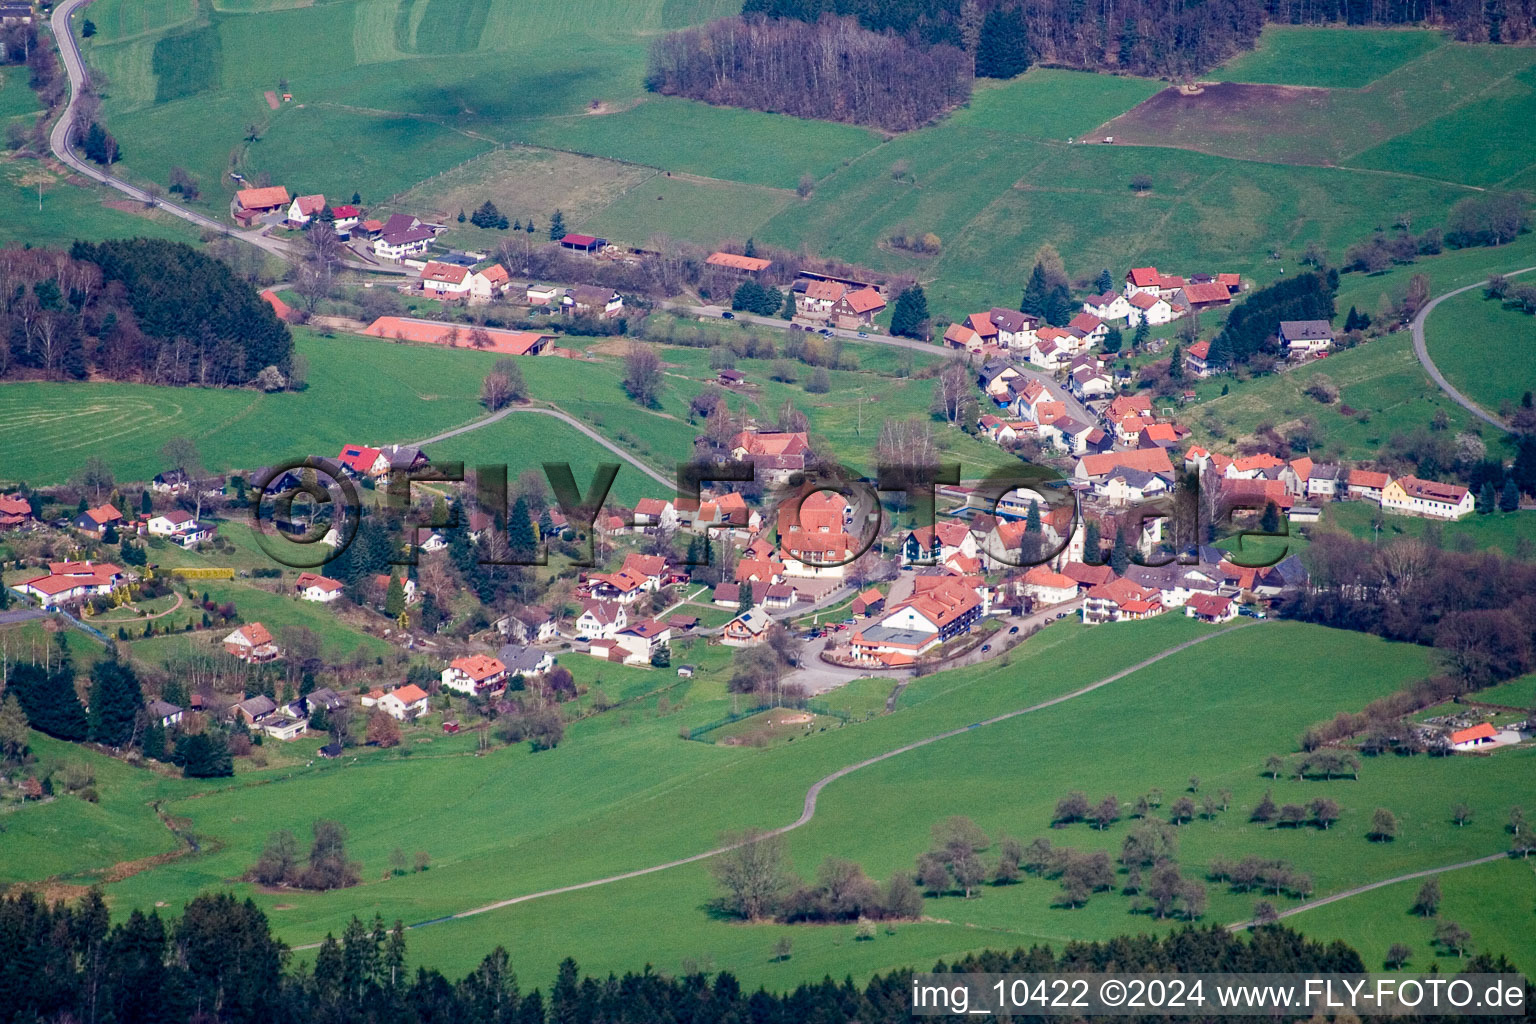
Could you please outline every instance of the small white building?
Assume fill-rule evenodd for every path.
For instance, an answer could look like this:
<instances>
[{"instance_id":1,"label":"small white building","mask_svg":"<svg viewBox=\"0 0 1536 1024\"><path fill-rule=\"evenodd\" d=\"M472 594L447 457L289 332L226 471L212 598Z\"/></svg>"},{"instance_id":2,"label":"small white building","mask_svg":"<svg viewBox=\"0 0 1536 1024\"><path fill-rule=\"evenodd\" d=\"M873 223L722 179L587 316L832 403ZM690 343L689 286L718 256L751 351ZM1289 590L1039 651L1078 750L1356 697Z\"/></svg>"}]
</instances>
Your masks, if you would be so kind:
<instances>
[{"instance_id":1,"label":"small white building","mask_svg":"<svg viewBox=\"0 0 1536 1024\"><path fill-rule=\"evenodd\" d=\"M306 572L300 574L295 583L295 591L302 600L322 603L329 603L340 598L344 590L344 583L318 574Z\"/></svg>"}]
</instances>

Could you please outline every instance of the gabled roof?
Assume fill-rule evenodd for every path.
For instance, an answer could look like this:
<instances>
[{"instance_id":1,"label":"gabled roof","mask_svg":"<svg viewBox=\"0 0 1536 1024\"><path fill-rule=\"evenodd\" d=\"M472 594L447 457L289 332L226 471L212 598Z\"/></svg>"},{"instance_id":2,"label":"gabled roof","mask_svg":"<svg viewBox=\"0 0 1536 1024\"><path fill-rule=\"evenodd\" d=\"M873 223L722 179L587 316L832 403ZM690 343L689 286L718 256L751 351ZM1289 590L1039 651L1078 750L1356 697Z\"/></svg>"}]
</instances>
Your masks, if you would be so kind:
<instances>
[{"instance_id":1,"label":"gabled roof","mask_svg":"<svg viewBox=\"0 0 1536 1024\"><path fill-rule=\"evenodd\" d=\"M1230 289L1226 285L1214 282L1199 284L1186 284L1183 288L1185 298L1192 303L1224 303L1230 301L1231 295Z\"/></svg>"},{"instance_id":2,"label":"gabled roof","mask_svg":"<svg viewBox=\"0 0 1536 1024\"><path fill-rule=\"evenodd\" d=\"M342 448L337 458L340 463L358 473L368 473L376 462L380 454L380 449L357 445L347 445Z\"/></svg>"},{"instance_id":3,"label":"gabled roof","mask_svg":"<svg viewBox=\"0 0 1536 1024\"><path fill-rule=\"evenodd\" d=\"M241 208L247 210L274 208L288 204L290 200L285 186L272 186L267 187L244 189L236 193L236 199Z\"/></svg>"},{"instance_id":4,"label":"gabled roof","mask_svg":"<svg viewBox=\"0 0 1536 1024\"><path fill-rule=\"evenodd\" d=\"M857 313L861 314L881 309L886 305L885 301L878 291L871 287L867 287L847 293L844 297L844 301Z\"/></svg>"},{"instance_id":5,"label":"gabled roof","mask_svg":"<svg viewBox=\"0 0 1536 1024\"><path fill-rule=\"evenodd\" d=\"M109 503L92 508L88 508L83 515L99 525L104 525L108 523L121 520L123 516L114 506Z\"/></svg>"},{"instance_id":6,"label":"gabled roof","mask_svg":"<svg viewBox=\"0 0 1536 1024\"><path fill-rule=\"evenodd\" d=\"M1409 476L1404 476L1396 481L1398 485L1409 497L1455 505L1461 503L1469 492L1467 488L1459 485L1442 483Z\"/></svg>"},{"instance_id":7,"label":"gabled roof","mask_svg":"<svg viewBox=\"0 0 1536 1024\"><path fill-rule=\"evenodd\" d=\"M335 592L343 589L344 585L341 581L310 572L300 573L296 581L296 589L305 590L311 587L316 587L327 593Z\"/></svg>"},{"instance_id":8,"label":"gabled roof","mask_svg":"<svg viewBox=\"0 0 1536 1024\"><path fill-rule=\"evenodd\" d=\"M846 286L835 281L817 280L811 280L806 285L805 294L808 299L830 302L835 302L842 298L847 291Z\"/></svg>"},{"instance_id":9,"label":"gabled roof","mask_svg":"<svg viewBox=\"0 0 1536 1024\"><path fill-rule=\"evenodd\" d=\"M1376 489L1385 488L1390 481L1390 477L1388 473L1363 470L1350 470L1347 480L1347 485Z\"/></svg>"},{"instance_id":10,"label":"gabled roof","mask_svg":"<svg viewBox=\"0 0 1536 1024\"><path fill-rule=\"evenodd\" d=\"M423 269L421 276L422 281L457 285L463 283L469 274L468 268L460 266L433 261L429 261Z\"/></svg>"},{"instance_id":11,"label":"gabled roof","mask_svg":"<svg viewBox=\"0 0 1536 1024\"><path fill-rule=\"evenodd\" d=\"M1450 739L1453 745L1473 741L1480 739L1491 739L1497 736L1497 731L1492 724L1486 722L1469 728L1451 732Z\"/></svg>"},{"instance_id":12,"label":"gabled roof","mask_svg":"<svg viewBox=\"0 0 1536 1024\"><path fill-rule=\"evenodd\" d=\"M594 245L597 241L596 236L574 233L568 233L560 239L561 244L588 247Z\"/></svg>"},{"instance_id":13,"label":"gabled roof","mask_svg":"<svg viewBox=\"0 0 1536 1024\"><path fill-rule=\"evenodd\" d=\"M1213 616L1225 615L1229 609L1232 601L1231 596L1201 593L1191 596L1186 602L1198 615Z\"/></svg>"},{"instance_id":14,"label":"gabled roof","mask_svg":"<svg viewBox=\"0 0 1536 1024\"><path fill-rule=\"evenodd\" d=\"M1115 573L1109 565L1089 565L1085 563L1069 561L1062 566L1062 574L1075 581L1080 585L1097 585L1109 582L1115 578Z\"/></svg>"},{"instance_id":15,"label":"gabled roof","mask_svg":"<svg viewBox=\"0 0 1536 1024\"><path fill-rule=\"evenodd\" d=\"M1149 310L1156 305L1165 301L1157 295L1147 292L1139 292L1128 300L1131 305L1143 310Z\"/></svg>"},{"instance_id":16,"label":"gabled roof","mask_svg":"<svg viewBox=\"0 0 1536 1024\"><path fill-rule=\"evenodd\" d=\"M390 695L395 697L404 704L409 705L426 700L429 695L417 685L409 683L394 690Z\"/></svg>"},{"instance_id":17,"label":"gabled roof","mask_svg":"<svg viewBox=\"0 0 1536 1024\"><path fill-rule=\"evenodd\" d=\"M1025 332L1039 325L1040 321L1037 317L1020 311L998 307L994 307L989 312L989 316L992 321L1000 330L1015 333Z\"/></svg>"},{"instance_id":18,"label":"gabled roof","mask_svg":"<svg viewBox=\"0 0 1536 1024\"><path fill-rule=\"evenodd\" d=\"M1158 285L1161 276L1155 267L1145 267L1143 268L1133 268L1127 273L1127 278L1135 287L1154 287Z\"/></svg>"},{"instance_id":19,"label":"gabled roof","mask_svg":"<svg viewBox=\"0 0 1536 1024\"><path fill-rule=\"evenodd\" d=\"M225 642L245 642L251 646L256 647L273 642L273 637L264 625L259 622L252 622L238 628L225 638Z\"/></svg>"},{"instance_id":20,"label":"gabled roof","mask_svg":"<svg viewBox=\"0 0 1536 1024\"><path fill-rule=\"evenodd\" d=\"M321 212L326 205L324 195L316 194L296 197L292 202L297 206L299 214L303 216L313 216Z\"/></svg>"},{"instance_id":21,"label":"gabled roof","mask_svg":"<svg viewBox=\"0 0 1536 1024\"><path fill-rule=\"evenodd\" d=\"M1161 447L1128 451L1084 455L1078 464L1089 477L1105 475L1121 467L1153 473L1172 475L1173 468L1165 449Z\"/></svg>"},{"instance_id":22,"label":"gabled roof","mask_svg":"<svg viewBox=\"0 0 1536 1024\"><path fill-rule=\"evenodd\" d=\"M764 270L773 263L770 260L723 252L715 252L705 259L705 263L712 265L753 272Z\"/></svg>"},{"instance_id":23,"label":"gabled roof","mask_svg":"<svg viewBox=\"0 0 1536 1024\"><path fill-rule=\"evenodd\" d=\"M979 339L979 335L971 328L961 323L957 322L951 324L946 330L943 337L946 342L958 346L968 346L973 339Z\"/></svg>"},{"instance_id":24,"label":"gabled roof","mask_svg":"<svg viewBox=\"0 0 1536 1024\"><path fill-rule=\"evenodd\" d=\"M450 663L450 667L463 673L476 683L505 672L506 666L496 658L481 654L475 654L454 659Z\"/></svg>"},{"instance_id":25,"label":"gabled roof","mask_svg":"<svg viewBox=\"0 0 1536 1024\"><path fill-rule=\"evenodd\" d=\"M1328 320L1281 321L1279 325L1279 336L1287 342L1295 340L1332 340L1333 330Z\"/></svg>"},{"instance_id":26,"label":"gabled roof","mask_svg":"<svg viewBox=\"0 0 1536 1024\"><path fill-rule=\"evenodd\" d=\"M1187 349L1187 354L1192 357L1199 360L1205 360L1209 357L1210 341L1201 341L1193 344Z\"/></svg>"},{"instance_id":27,"label":"gabled roof","mask_svg":"<svg viewBox=\"0 0 1536 1024\"><path fill-rule=\"evenodd\" d=\"M1090 334L1102 326L1104 321L1090 313L1080 312L1071 319L1068 326L1082 331L1086 334Z\"/></svg>"},{"instance_id":28,"label":"gabled roof","mask_svg":"<svg viewBox=\"0 0 1536 1024\"><path fill-rule=\"evenodd\" d=\"M1054 571L1043 565L1038 565L1028 569L1023 578L1023 582L1027 585L1045 587L1057 589L1071 589L1076 587L1077 581L1070 577Z\"/></svg>"},{"instance_id":29,"label":"gabled roof","mask_svg":"<svg viewBox=\"0 0 1536 1024\"><path fill-rule=\"evenodd\" d=\"M337 220L341 220L358 217L360 213L358 208L349 204L342 204L332 208L332 212Z\"/></svg>"}]
</instances>

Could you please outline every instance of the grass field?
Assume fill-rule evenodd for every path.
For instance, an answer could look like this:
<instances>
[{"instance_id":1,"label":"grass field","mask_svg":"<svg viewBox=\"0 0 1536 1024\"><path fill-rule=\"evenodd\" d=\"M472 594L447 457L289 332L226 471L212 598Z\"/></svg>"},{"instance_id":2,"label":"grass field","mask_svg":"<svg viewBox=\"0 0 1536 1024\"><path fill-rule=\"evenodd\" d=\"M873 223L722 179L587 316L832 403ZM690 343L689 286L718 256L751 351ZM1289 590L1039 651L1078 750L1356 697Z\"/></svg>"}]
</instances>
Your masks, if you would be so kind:
<instances>
[{"instance_id":1,"label":"grass field","mask_svg":"<svg viewBox=\"0 0 1536 1024\"><path fill-rule=\"evenodd\" d=\"M1449 381L1465 395L1497 415L1501 407L1517 405L1523 394L1536 387L1536 378L1516 368L1530 368L1536 345L1536 317L1503 307L1501 302L1485 298L1481 290L1473 290L1448 300L1435 308L1426 324L1426 339L1432 360Z\"/></svg>"},{"instance_id":2,"label":"grass field","mask_svg":"<svg viewBox=\"0 0 1536 1024\"><path fill-rule=\"evenodd\" d=\"M1480 692L1476 699L1489 702L1536 709L1536 673L1514 679L1495 687Z\"/></svg>"},{"instance_id":3,"label":"grass field","mask_svg":"<svg viewBox=\"0 0 1536 1024\"><path fill-rule=\"evenodd\" d=\"M111 888L115 907L181 898L241 872L272 827L305 829L320 805L348 825L367 883L327 897L255 894L258 903L291 905L273 912L274 924L289 941L310 940L362 907L417 921L488 900L630 868L705 848L721 827L789 821L810 780L871 753L1068 690L1199 633L1186 619L1170 616L1113 633L1064 622L1031 639L1003 663L929 676L910 684L898 713L756 751L677 740L678 718L631 707L625 726L604 715L574 726L568 743L548 755L498 750L488 760L428 752L292 771L269 786L228 790L167 806L220 845L217 851L135 876ZM1261 774L1265 754L1292 750L1300 728L1338 708L1355 707L1430 668L1425 650L1312 627L1278 623L1247 627L1052 710L935 744L855 774L825 791L816 819L789 840L796 868L807 874L825 855L852 856L878 877L907 867L926 842L927 824L949 813L969 813L987 830L1081 846L1117 848L1128 824L1101 834L1083 826L1051 832L1049 807L1069 787L1130 797L1155 784L1173 797L1197 773L1204 791L1233 790L1233 810L1181 829L1185 870L1236 852L1268 852L1312 873L1320 892L1501 847L1502 794L1530 769L1529 750L1487 759L1371 759L1356 782L1273 782ZM963 899L930 900L927 914L951 924L905 924L862 949L847 928L794 928L795 956L782 968L767 961L777 927L745 928L712 919L700 908L713 894L706 867L695 865L587 892L555 897L412 933L415 961L460 971L491 943L507 942L521 971L542 976L566 953L598 971L643 958L671 970L684 958L708 958L752 984L788 985L826 971L861 973L961 949L1169 927L1128 913L1124 897L1100 894L1079 912L1056 908L1057 884L1036 880ZM1248 825L1244 812L1269 787L1282 802L1326 793L1344 804L1344 818L1329 832L1281 831ZM427 849L435 864L428 874L374 882L395 846ZM682 721L706 722L728 707L715 681L694 680ZM1368 844L1361 833L1377 805L1393 806L1404 826L1396 844ZM1211 920L1240 919L1253 900L1213 888ZM443 843L443 827L468 802L481 826ZM1446 819L1450 803L1466 795L1480 812L1471 826L1454 830ZM873 707L887 691L873 680L853 702ZM1266 665L1264 673L1231 674L1232 659ZM1509 951L1527 962L1534 951L1523 941ZM1253 701L1264 701L1264 716L1244 714Z\"/></svg>"},{"instance_id":4,"label":"grass field","mask_svg":"<svg viewBox=\"0 0 1536 1024\"><path fill-rule=\"evenodd\" d=\"M1376 538L1383 545L1400 536L1423 537L1432 527L1437 530L1445 546L1453 548L1466 545L1475 550L1496 549L1508 557L1516 557L1518 540L1536 541L1536 512L1526 510L1507 513L1495 511L1486 515L1474 514L1454 522L1439 522L1420 517L1380 514L1382 529ZM1325 506L1323 523L1341 528L1362 539L1372 538L1379 510L1367 502L1338 502Z\"/></svg>"},{"instance_id":5,"label":"grass field","mask_svg":"<svg viewBox=\"0 0 1536 1024\"><path fill-rule=\"evenodd\" d=\"M1210 80L1344 89L1364 87L1442 44L1445 37L1432 31L1271 25L1265 26L1256 49L1241 55L1205 75Z\"/></svg>"},{"instance_id":6,"label":"grass field","mask_svg":"<svg viewBox=\"0 0 1536 1024\"><path fill-rule=\"evenodd\" d=\"M1429 383L1413 352L1410 334L1404 330L1369 342L1355 349L1338 352L1317 365L1243 381L1223 379L1202 381L1196 389L1201 401L1185 416L1199 442L1227 446L1267 423L1283 434L1305 417L1314 417L1320 428L1321 444L1309 454L1318 461L1337 458L1364 460L1373 458L1393 435L1428 427L1437 413L1444 410L1454 432L1471 427L1471 416ZM1316 373L1328 376L1340 389L1340 401L1326 407L1302 393ZM1498 451L1498 443L1489 437L1490 451ZM1348 406L1354 413L1346 416L1341 407Z\"/></svg>"}]
</instances>

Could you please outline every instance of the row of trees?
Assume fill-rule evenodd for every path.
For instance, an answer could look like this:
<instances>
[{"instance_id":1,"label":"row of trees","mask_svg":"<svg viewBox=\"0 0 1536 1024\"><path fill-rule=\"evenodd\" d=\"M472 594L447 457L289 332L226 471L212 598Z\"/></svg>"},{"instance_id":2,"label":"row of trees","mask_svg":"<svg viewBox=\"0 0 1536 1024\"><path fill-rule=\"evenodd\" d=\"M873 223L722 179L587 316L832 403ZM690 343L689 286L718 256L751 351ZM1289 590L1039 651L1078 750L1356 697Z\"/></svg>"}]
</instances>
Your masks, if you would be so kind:
<instances>
[{"instance_id":1,"label":"row of trees","mask_svg":"<svg viewBox=\"0 0 1536 1024\"><path fill-rule=\"evenodd\" d=\"M333 1024L415 1020L455 1021L459 1024L563 1024L586 1021L660 1021L853 1024L896 1024L910 1019L911 968L876 975L861 987L828 978L779 993L745 989L729 971L709 977L694 966L674 976L650 969L586 978L572 959L563 959L548 990L523 987L504 948L495 949L458 981L428 967L407 970L407 933L401 923L349 921L338 936L328 935L309 964L293 964L256 903L226 894L201 895L187 904L179 919L135 911L114 925L101 893L94 889L75 906L49 903L30 892L0 897L0 946L9 954L0 964L0 1024L39 1020L111 1020L121 1024L177 1024L216 1017L227 1024L324 1021ZM1059 953L1046 946L974 953L934 966L938 972L1048 973L1116 970L1133 963L1147 970L1184 973L1223 971L1251 972L1360 973L1366 968L1356 951L1338 941L1325 944L1275 924L1243 934L1215 926L1071 945ZM1465 970L1483 973L1515 973L1508 961L1483 954L1469 958ZM782 939L771 955L788 956ZM1129 1015L1131 1024L1161 1019Z\"/></svg>"},{"instance_id":2,"label":"row of trees","mask_svg":"<svg viewBox=\"0 0 1536 1024\"><path fill-rule=\"evenodd\" d=\"M919 127L969 98L972 81L971 62L957 49L948 45L914 46L900 38L863 29L855 19L830 16L812 22L751 16L719 20L665 35L653 44L646 84L651 91L733 106L874 126L894 132Z\"/></svg>"},{"instance_id":3,"label":"row of trees","mask_svg":"<svg viewBox=\"0 0 1536 1024\"><path fill-rule=\"evenodd\" d=\"M1211 342L1209 360L1224 366L1248 361L1259 352L1277 353L1276 333L1282 320L1332 320L1335 314L1334 296L1338 287L1338 272L1331 271L1314 271L1285 278L1267 287L1256 291L1232 309L1223 328Z\"/></svg>"}]
</instances>

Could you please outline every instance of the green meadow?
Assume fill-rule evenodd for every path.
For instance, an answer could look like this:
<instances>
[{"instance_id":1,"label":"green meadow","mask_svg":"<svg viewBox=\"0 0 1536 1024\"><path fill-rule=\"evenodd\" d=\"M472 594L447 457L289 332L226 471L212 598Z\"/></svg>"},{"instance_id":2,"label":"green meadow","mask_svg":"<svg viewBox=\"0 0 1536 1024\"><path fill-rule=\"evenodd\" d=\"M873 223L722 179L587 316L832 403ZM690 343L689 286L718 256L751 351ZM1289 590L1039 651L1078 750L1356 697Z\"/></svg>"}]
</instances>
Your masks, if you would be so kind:
<instances>
[{"instance_id":1,"label":"green meadow","mask_svg":"<svg viewBox=\"0 0 1536 1024\"><path fill-rule=\"evenodd\" d=\"M1458 390L1496 415L1503 407L1518 405L1523 395L1536 386L1530 371L1536 346L1536 317L1503 306L1500 301L1487 299L1479 288L1451 298L1437 306L1426 322L1426 339L1430 355L1439 369ZM1510 280L1521 283L1522 276Z\"/></svg>"},{"instance_id":2,"label":"green meadow","mask_svg":"<svg viewBox=\"0 0 1536 1024\"><path fill-rule=\"evenodd\" d=\"M1518 707L1528 707L1536 709L1536 673L1514 679L1495 687L1480 692L1477 699L1491 703L1498 703Z\"/></svg>"},{"instance_id":3,"label":"green meadow","mask_svg":"<svg viewBox=\"0 0 1536 1024\"><path fill-rule=\"evenodd\" d=\"M1472 550L1497 550L1507 557L1517 557L1519 539L1536 539L1536 514L1529 510L1470 515L1454 522L1439 522L1421 517L1384 514L1367 502L1339 502L1325 506L1323 523L1340 528L1362 539L1374 539L1384 545L1400 537L1423 537L1431 531L1437 532L1444 546L1454 548L1465 546ZM1379 521L1381 528L1378 533L1375 527Z\"/></svg>"},{"instance_id":4,"label":"green meadow","mask_svg":"<svg viewBox=\"0 0 1536 1024\"><path fill-rule=\"evenodd\" d=\"M1443 44L1445 38L1438 33L1410 30L1267 25L1256 48L1227 62L1204 76L1211 80L1345 89L1363 87Z\"/></svg>"},{"instance_id":5,"label":"green meadow","mask_svg":"<svg viewBox=\"0 0 1536 1024\"><path fill-rule=\"evenodd\" d=\"M809 783L841 766L925 736L1060 695L1209 630L1173 614L1149 623L1093 629L1062 622L1025 642L1007 661L914 680L895 712L759 750L679 740L677 726L713 720L728 708L716 669L683 683L634 669L637 690L664 685L683 708L658 716L653 699L579 722L557 750L498 749L481 758L440 740L349 761L251 775L165 809L190 819L209 852L134 875L108 888L115 912L158 901L175 905L202 887L229 884L255 858L269 830L288 826L303 835L320 808L348 825L365 884L325 895L251 892L290 943L312 942L356 912L420 921L546 888L597 878L709 849L721 829L790 822ZM1051 807L1069 788L1131 800L1155 785L1169 802L1198 774L1201 793L1232 792L1228 810L1180 826L1180 864L1194 877L1214 858L1256 854L1285 858L1312 875L1318 894L1503 849L1505 805L1528 787L1531 751L1511 751L1492 758L1367 759L1357 780L1269 780L1262 768L1268 753L1290 753L1307 724L1362 704L1434 669L1426 650L1306 625L1267 623L1244 626L1056 707L958 735L863 769L827 788L811 823L789 835L789 853L802 876L827 856L849 857L876 877L907 869L927 844L928 825L950 814L969 814L989 833L1114 852L1132 823L1050 829ZM739 972L746 983L785 986L829 972L856 975L979 947L1096 937L1174 926L1131 913L1126 897L1102 892L1077 911L1059 906L1059 884L1041 879L928 901L924 923L899 924L868 943L855 942L851 927L747 927L714 918L705 907L715 892L705 864L694 864L575 893L547 897L411 932L413 961L463 971L493 944L507 944L520 971L543 975L567 954L598 971L643 961L674 971L686 958ZM1332 829L1281 829L1249 823L1246 812L1268 789L1279 803L1331 796L1344 810ZM1529 964L1536 955L1527 935L1503 929L1481 933L1475 918L1466 922L1482 945ZM1212 884L1208 921L1242 920L1255 900ZM431 871L388 879L383 867L394 848L430 853ZM1373 845L1363 836L1377 806L1392 807L1402 824L1396 842ZM784 964L770 963L769 949L780 934L792 936L795 956ZM1465 829L1451 826L1448 808L1465 798L1478 812ZM853 702L876 711L888 689L873 681ZM608 689L626 686L611 667L592 664ZM1232 664L1264 665L1263 671L1232 673Z\"/></svg>"},{"instance_id":6,"label":"green meadow","mask_svg":"<svg viewBox=\"0 0 1536 1024\"><path fill-rule=\"evenodd\" d=\"M1075 277L1147 262L1185 272L1227 269L1267 283L1313 241L1339 252L1401 213L1422 226L1439 222L1470 185L1517 187L1536 156L1507 126L1528 120L1531 54L1523 48L1454 44L1429 31L1271 27L1256 50L1215 73L1226 79L1314 86L1327 103L1282 111L1283 134L1258 110L1223 110L1219 146L1165 132L1145 145L1069 145L1158 94L1160 82L1038 68L1010 82L979 84L970 103L928 128L892 137L859 128L652 96L642 88L646 47L656 32L733 12L727 0L626 3L586 0L560 13L522 10L513 0L472 0L447 13L421 0L351 0L311 6L246 2L195 8L164 0L151 12L108 6L86 53L111 83L105 114L123 145L127 173L163 184L173 164L188 168L204 185L203 205L217 214L234 187L229 170L331 195L361 193L366 203L450 213L487 197L542 226L558 206L571 226L637 245L664 235L708 245L745 237L921 278L941 319L1013 301L1042 243L1055 244ZM604 160L553 182L548 160L518 160L488 177L480 157L508 143ZM888 246L897 231L936 233L944 248L922 257ZM262 93L283 83L294 99L269 110ZM456 232L451 239L490 246L494 232ZM1497 166L1443 155L1498 152ZM1148 194L1132 193L1127 183L1141 173L1154 181ZM1296 146L1332 147L1324 159L1296 155ZM810 194L793 194L803 176Z\"/></svg>"}]
</instances>

